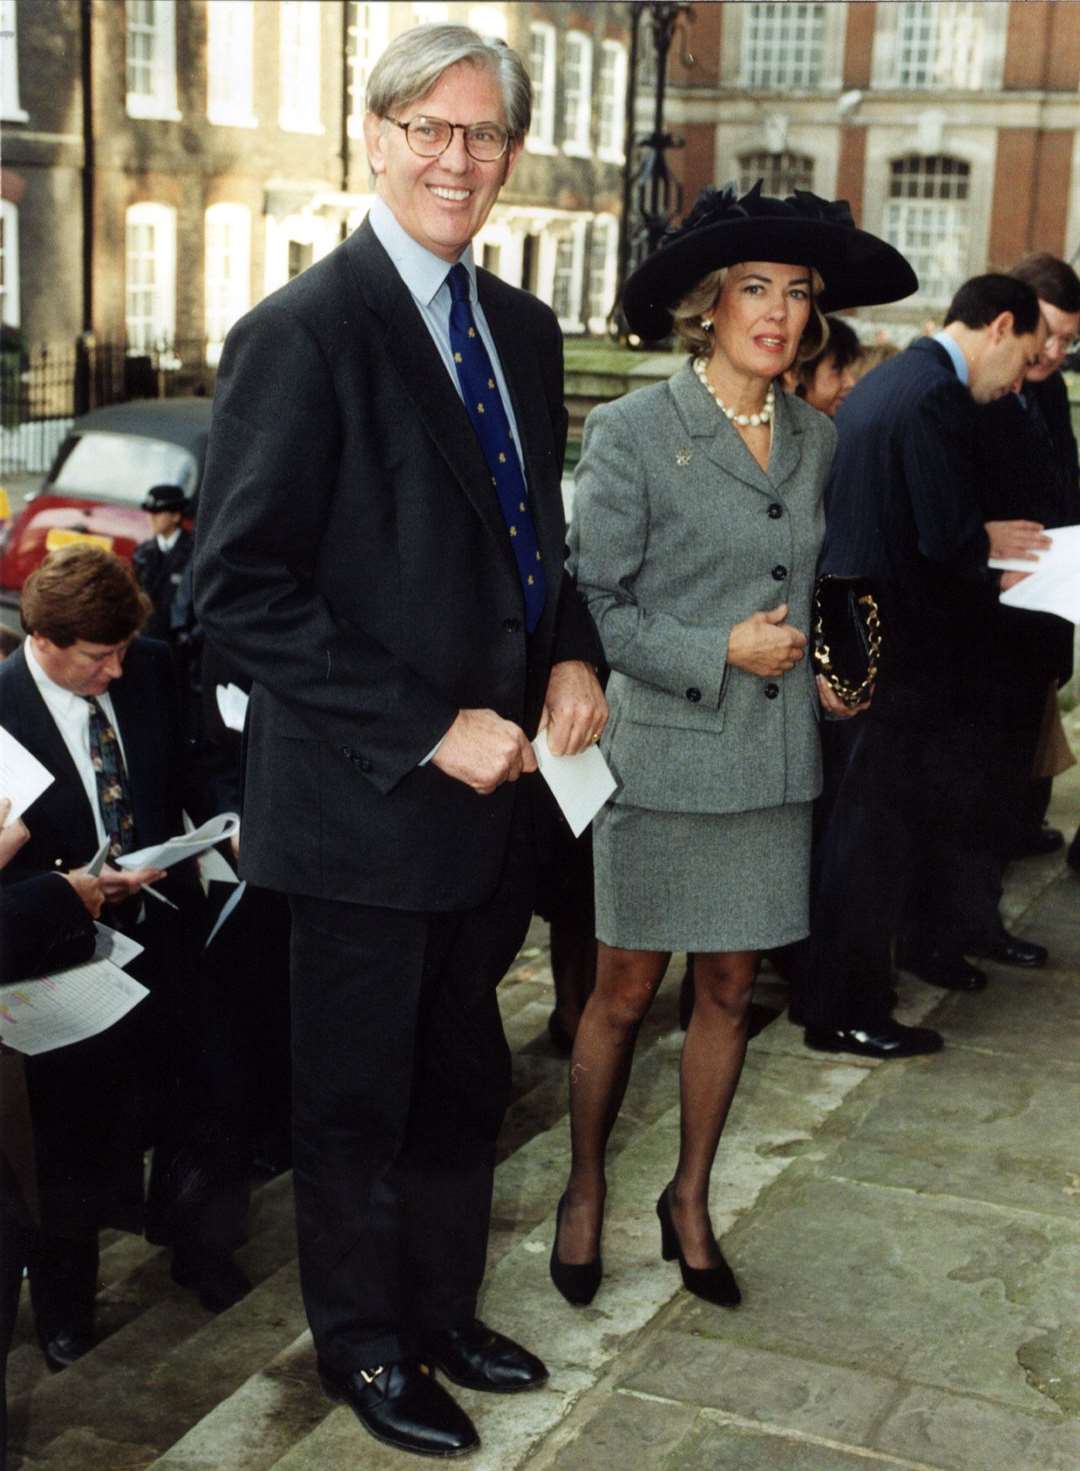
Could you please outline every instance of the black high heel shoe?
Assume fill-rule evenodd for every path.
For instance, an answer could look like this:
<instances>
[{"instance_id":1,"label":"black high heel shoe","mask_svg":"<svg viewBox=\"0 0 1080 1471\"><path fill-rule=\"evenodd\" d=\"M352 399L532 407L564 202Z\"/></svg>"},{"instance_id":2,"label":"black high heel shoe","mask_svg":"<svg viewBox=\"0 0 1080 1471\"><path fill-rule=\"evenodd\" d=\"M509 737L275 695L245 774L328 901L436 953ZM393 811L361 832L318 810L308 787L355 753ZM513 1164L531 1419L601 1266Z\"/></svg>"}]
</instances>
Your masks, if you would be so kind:
<instances>
[{"instance_id":1,"label":"black high heel shoe","mask_svg":"<svg viewBox=\"0 0 1080 1471\"><path fill-rule=\"evenodd\" d=\"M695 1296L719 1306L736 1307L741 1301L741 1293L732 1271L721 1253L719 1265L702 1269L689 1266L683 1256L678 1235L671 1216L667 1186L657 1201L656 1210L661 1230L661 1253L665 1261L678 1260L683 1283L686 1289Z\"/></svg>"},{"instance_id":2,"label":"black high heel shoe","mask_svg":"<svg viewBox=\"0 0 1080 1471\"><path fill-rule=\"evenodd\" d=\"M556 1230L551 1253L549 1267L552 1282L569 1304L576 1306L585 1306L591 1302L602 1281L602 1261L599 1255L590 1262L579 1264L564 1264L558 1257L558 1234L566 1198L565 1193L559 1200L556 1218Z\"/></svg>"}]
</instances>

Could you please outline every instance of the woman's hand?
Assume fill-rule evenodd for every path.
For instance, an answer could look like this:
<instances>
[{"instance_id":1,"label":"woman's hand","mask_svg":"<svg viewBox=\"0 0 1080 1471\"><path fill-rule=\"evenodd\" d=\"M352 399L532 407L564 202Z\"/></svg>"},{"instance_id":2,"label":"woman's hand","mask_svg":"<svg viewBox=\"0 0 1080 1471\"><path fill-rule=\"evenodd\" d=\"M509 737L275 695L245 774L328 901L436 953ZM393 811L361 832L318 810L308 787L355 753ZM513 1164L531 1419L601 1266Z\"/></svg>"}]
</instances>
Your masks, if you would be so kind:
<instances>
[{"instance_id":1,"label":"woman's hand","mask_svg":"<svg viewBox=\"0 0 1080 1471\"><path fill-rule=\"evenodd\" d=\"M770 611L756 613L732 627L727 650L727 662L753 675L770 678L782 676L804 658L807 636L785 623L789 606L785 603Z\"/></svg>"},{"instance_id":2,"label":"woman's hand","mask_svg":"<svg viewBox=\"0 0 1080 1471\"><path fill-rule=\"evenodd\" d=\"M840 699L824 677L819 674L816 678L816 682L820 704L826 713L835 718L842 719L847 719L864 712L869 708L871 702L869 698L855 706L848 706Z\"/></svg>"}]
</instances>

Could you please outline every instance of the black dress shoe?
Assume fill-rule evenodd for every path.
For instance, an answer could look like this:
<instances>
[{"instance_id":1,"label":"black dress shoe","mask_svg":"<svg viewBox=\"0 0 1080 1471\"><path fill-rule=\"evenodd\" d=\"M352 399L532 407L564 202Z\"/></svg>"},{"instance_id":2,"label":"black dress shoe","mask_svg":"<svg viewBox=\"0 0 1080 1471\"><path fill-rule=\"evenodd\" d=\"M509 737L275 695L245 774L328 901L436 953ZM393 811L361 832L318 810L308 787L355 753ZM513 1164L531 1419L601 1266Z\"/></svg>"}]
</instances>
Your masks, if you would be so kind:
<instances>
[{"instance_id":1,"label":"black dress shoe","mask_svg":"<svg viewBox=\"0 0 1080 1471\"><path fill-rule=\"evenodd\" d=\"M512 1393L541 1387L548 1380L548 1370L541 1360L507 1337L491 1329L476 1318L463 1328L440 1330L427 1336L421 1345L420 1357L441 1369L454 1383L466 1388L485 1392Z\"/></svg>"},{"instance_id":2,"label":"black dress shoe","mask_svg":"<svg viewBox=\"0 0 1080 1471\"><path fill-rule=\"evenodd\" d=\"M202 1306L212 1313L223 1312L244 1298L252 1289L252 1284L235 1262L230 1254L212 1254L176 1248L173 1253L171 1275L176 1283L195 1292Z\"/></svg>"},{"instance_id":3,"label":"black dress shoe","mask_svg":"<svg viewBox=\"0 0 1080 1471\"><path fill-rule=\"evenodd\" d=\"M1000 937L987 947L972 951L977 955L1000 964L1032 969L1044 967L1048 958L1047 948L1035 942L1025 940L1003 931Z\"/></svg>"},{"instance_id":4,"label":"black dress shoe","mask_svg":"<svg viewBox=\"0 0 1080 1471\"><path fill-rule=\"evenodd\" d=\"M1024 832L1018 839L1008 854L1009 859L1018 860L1033 856L1044 856L1054 852L1061 848L1064 842L1064 835L1059 829L1044 825Z\"/></svg>"},{"instance_id":5,"label":"black dress shoe","mask_svg":"<svg viewBox=\"0 0 1080 1471\"><path fill-rule=\"evenodd\" d=\"M88 1353L94 1347L94 1340L90 1333L71 1328L62 1328L41 1345L46 1364L52 1372L57 1373L69 1367Z\"/></svg>"},{"instance_id":6,"label":"black dress shoe","mask_svg":"<svg viewBox=\"0 0 1080 1471\"><path fill-rule=\"evenodd\" d=\"M868 1028L820 1029L807 1029L804 1034L805 1044L812 1049L830 1052L844 1052L880 1059L902 1058L937 1052L942 1048L944 1040L940 1033L928 1028L906 1026L889 1018Z\"/></svg>"},{"instance_id":7,"label":"black dress shoe","mask_svg":"<svg viewBox=\"0 0 1080 1471\"><path fill-rule=\"evenodd\" d=\"M602 1261L599 1255L588 1263L576 1264L563 1263L558 1256L558 1234L566 1198L565 1193L560 1199L557 1208L555 1238L553 1242L549 1265L550 1275L553 1283L569 1304L576 1306L585 1306L591 1302L602 1281Z\"/></svg>"},{"instance_id":8,"label":"black dress shoe","mask_svg":"<svg viewBox=\"0 0 1080 1471\"><path fill-rule=\"evenodd\" d=\"M968 992L977 992L986 988L987 980L985 973L968 962L962 954L932 949L922 952L897 949L896 966L930 984L945 989Z\"/></svg>"},{"instance_id":9,"label":"black dress shoe","mask_svg":"<svg viewBox=\"0 0 1080 1471\"><path fill-rule=\"evenodd\" d=\"M656 1210L661 1230L661 1254L665 1261L678 1260L684 1287L694 1295L715 1305L735 1308L741 1301L741 1292L730 1267L717 1247L720 1259L718 1265L708 1268L696 1268L689 1266L682 1254L680 1241L671 1216L667 1186L657 1201Z\"/></svg>"},{"instance_id":10,"label":"black dress shoe","mask_svg":"<svg viewBox=\"0 0 1080 1471\"><path fill-rule=\"evenodd\" d=\"M464 1455L481 1443L471 1420L446 1390L415 1360L407 1360L341 1375L319 1362L319 1376L323 1389L330 1399L347 1403L370 1435L388 1445L411 1453L445 1458Z\"/></svg>"}]
</instances>

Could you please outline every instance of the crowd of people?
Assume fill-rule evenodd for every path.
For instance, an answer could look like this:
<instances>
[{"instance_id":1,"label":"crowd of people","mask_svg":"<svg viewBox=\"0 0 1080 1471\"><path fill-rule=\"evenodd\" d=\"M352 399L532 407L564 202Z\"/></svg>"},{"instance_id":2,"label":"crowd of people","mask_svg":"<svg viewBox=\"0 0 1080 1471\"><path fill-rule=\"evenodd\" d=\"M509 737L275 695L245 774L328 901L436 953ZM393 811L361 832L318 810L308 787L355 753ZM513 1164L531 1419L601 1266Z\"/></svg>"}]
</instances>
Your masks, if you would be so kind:
<instances>
[{"instance_id":1,"label":"crowd of people","mask_svg":"<svg viewBox=\"0 0 1080 1471\"><path fill-rule=\"evenodd\" d=\"M547 306L476 267L471 244L517 163L530 120L530 82L517 54L458 25L422 25L395 39L371 71L364 132L376 193L368 218L340 247L240 320L224 347L194 543L175 487L150 491L153 534L129 564L88 544L52 552L22 591L23 644L0 665L0 719L55 780L0 838L5 982L86 959L98 916L143 947L130 969L151 994L110 1030L70 1048L0 1063L19 1070L25 1108L3 1127L0 1343L9 1344L24 1267L45 1360L59 1372L92 1348L99 1231L118 1226L170 1247L173 1279L219 1312L251 1289L232 1255L244 1236L253 1161L293 1166L301 1282L323 1388L384 1443L422 1455L463 1455L479 1443L474 1425L441 1381L501 1393L533 1390L548 1378L541 1359L476 1316L486 1254L496 1139L510 1093L510 1060L495 994L538 906L552 919L553 1044L568 1053L572 1170L554 1215L549 1275L571 1306L602 1290L606 1146L626 1088L637 1032L674 953L686 953L679 1155L657 1204L659 1254L699 1298L732 1308L742 1293L709 1222L710 1174L743 1065L752 986L763 955L786 976L808 1047L887 1060L939 1051L943 1036L893 1017L897 966L943 988L980 991L987 977L974 961L1038 967L1047 951L1006 931L998 909L1005 863L1058 842L1042 821L1063 745L1054 692L1071 671L1071 625L999 602L1025 573L992 569L989 557L1036 558L1050 528L1080 521L1080 481L1060 363L1080 324L1080 282L1067 264L1043 253L960 285L941 328L872 366L842 311L908 297L917 278L897 250L856 226L844 202L709 189L627 282L621 303L631 330L650 342L674 335L688 355L671 379L595 409L587 421L569 534L559 488L567 429L559 329ZM818 577L868 582L884 630L880 661L854 693L815 667L810 651ZM221 896L188 865L130 871L114 862L223 809L243 812L235 851L249 890L209 945ZM536 736L562 757L599 743L618 784L587 839L571 842L537 773ZM243 736L224 725L215 692L233 681L251 694ZM110 861L92 878L87 859L107 842Z\"/></svg>"}]
</instances>

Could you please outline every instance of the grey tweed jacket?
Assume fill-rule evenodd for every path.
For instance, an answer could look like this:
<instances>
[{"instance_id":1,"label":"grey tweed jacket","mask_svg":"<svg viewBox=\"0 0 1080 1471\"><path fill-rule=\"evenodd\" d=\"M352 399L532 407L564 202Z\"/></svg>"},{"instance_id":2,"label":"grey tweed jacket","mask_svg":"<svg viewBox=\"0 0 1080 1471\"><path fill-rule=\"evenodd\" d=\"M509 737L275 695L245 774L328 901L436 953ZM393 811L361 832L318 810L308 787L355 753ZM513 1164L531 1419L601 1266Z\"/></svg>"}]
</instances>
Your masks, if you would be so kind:
<instances>
[{"instance_id":1,"label":"grey tweed jacket","mask_svg":"<svg viewBox=\"0 0 1080 1471\"><path fill-rule=\"evenodd\" d=\"M571 546L578 585L598 626L612 674L607 693L612 713L602 745L620 785L614 801L657 811L711 813L746 811L812 800L820 790L819 707L809 656L780 679L762 679L726 664L726 649L732 626L750 615L789 602L789 622L808 635L813 583L824 524L822 497L836 439L831 420L778 389L769 471L764 473L686 363L671 380L598 407L588 417L576 480Z\"/></svg>"}]
</instances>

